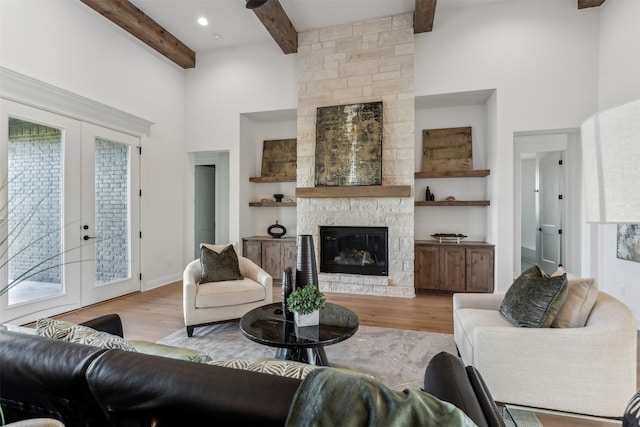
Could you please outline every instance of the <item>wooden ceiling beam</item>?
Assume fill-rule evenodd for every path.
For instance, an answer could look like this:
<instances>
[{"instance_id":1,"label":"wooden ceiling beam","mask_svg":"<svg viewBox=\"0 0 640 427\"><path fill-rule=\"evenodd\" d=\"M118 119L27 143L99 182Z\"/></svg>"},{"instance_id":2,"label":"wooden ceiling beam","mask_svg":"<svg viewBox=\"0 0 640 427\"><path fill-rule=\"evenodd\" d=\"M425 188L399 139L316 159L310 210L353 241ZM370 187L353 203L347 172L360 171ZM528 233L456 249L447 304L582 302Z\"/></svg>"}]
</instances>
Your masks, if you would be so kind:
<instances>
[{"instance_id":1,"label":"wooden ceiling beam","mask_svg":"<svg viewBox=\"0 0 640 427\"><path fill-rule=\"evenodd\" d=\"M196 56L195 52L166 30L134 5L129 0L79 0L131 34L161 54L185 69L195 68Z\"/></svg>"},{"instance_id":2,"label":"wooden ceiling beam","mask_svg":"<svg viewBox=\"0 0 640 427\"><path fill-rule=\"evenodd\" d=\"M415 0L414 23L414 32L415 34L432 31L434 22L436 5L437 0Z\"/></svg>"},{"instance_id":3,"label":"wooden ceiling beam","mask_svg":"<svg viewBox=\"0 0 640 427\"><path fill-rule=\"evenodd\" d=\"M297 31L278 0L269 0L262 5L253 9L252 10L285 54L296 53L298 46L298 38Z\"/></svg>"},{"instance_id":4,"label":"wooden ceiling beam","mask_svg":"<svg viewBox=\"0 0 640 427\"><path fill-rule=\"evenodd\" d=\"M578 8L578 9L582 9L601 6L606 0L577 0Z\"/></svg>"}]
</instances>

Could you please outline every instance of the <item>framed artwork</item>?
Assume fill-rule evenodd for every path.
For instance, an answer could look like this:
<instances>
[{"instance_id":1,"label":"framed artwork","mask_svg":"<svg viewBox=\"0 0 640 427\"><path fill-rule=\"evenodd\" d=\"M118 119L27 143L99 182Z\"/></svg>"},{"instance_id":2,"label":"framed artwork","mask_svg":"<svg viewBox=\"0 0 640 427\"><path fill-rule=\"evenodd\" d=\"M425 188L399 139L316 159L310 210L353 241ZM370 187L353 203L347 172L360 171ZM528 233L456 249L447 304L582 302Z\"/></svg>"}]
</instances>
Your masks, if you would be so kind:
<instances>
[{"instance_id":1,"label":"framed artwork","mask_svg":"<svg viewBox=\"0 0 640 427\"><path fill-rule=\"evenodd\" d=\"M428 129L423 130L422 134L423 154L422 171L450 171L469 170L473 169L472 150L472 127L458 127L456 128Z\"/></svg>"},{"instance_id":2,"label":"framed artwork","mask_svg":"<svg viewBox=\"0 0 640 427\"><path fill-rule=\"evenodd\" d=\"M619 224L617 227L617 258L636 262L640 262L640 224Z\"/></svg>"},{"instance_id":3,"label":"framed artwork","mask_svg":"<svg viewBox=\"0 0 640 427\"><path fill-rule=\"evenodd\" d=\"M266 140L263 143L263 149L261 171L261 176L268 177L295 178L297 171L297 139Z\"/></svg>"},{"instance_id":4,"label":"framed artwork","mask_svg":"<svg viewBox=\"0 0 640 427\"><path fill-rule=\"evenodd\" d=\"M382 184L382 119L383 107L382 102L374 102L324 107L317 108L315 167L315 186L365 186Z\"/></svg>"}]
</instances>

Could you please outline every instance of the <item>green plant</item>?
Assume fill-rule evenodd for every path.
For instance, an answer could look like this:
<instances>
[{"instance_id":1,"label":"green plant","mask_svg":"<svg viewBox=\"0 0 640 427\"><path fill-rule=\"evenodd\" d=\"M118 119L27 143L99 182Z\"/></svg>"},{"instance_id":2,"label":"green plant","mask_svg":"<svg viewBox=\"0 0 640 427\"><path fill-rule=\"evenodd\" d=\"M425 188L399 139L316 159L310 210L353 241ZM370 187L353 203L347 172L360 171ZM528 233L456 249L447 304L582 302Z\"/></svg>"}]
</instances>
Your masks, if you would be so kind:
<instances>
[{"instance_id":1,"label":"green plant","mask_svg":"<svg viewBox=\"0 0 640 427\"><path fill-rule=\"evenodd\" d=\"M325 307L326 301L325 295L315 286L307 285L293 291L287 299L288 309L293 312L297 312L300 314L309 314Z\"/></svg>"}]
</instances>

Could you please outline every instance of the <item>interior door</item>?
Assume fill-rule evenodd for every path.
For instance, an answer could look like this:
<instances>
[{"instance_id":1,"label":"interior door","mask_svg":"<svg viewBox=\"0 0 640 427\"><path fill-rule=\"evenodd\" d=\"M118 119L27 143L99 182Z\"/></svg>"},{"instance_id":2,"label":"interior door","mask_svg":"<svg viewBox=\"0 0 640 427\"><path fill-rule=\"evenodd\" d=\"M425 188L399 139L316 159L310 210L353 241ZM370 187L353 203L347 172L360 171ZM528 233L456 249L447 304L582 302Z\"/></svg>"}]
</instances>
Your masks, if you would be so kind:
<instances>
[{"instance_id":1,"label":"interior door","mask_svg":"<svg viewBox=\"0 0 640 427\"><path fill-rule=\"evenodd\" d=\"M141 237L139 223L139 138L93 125L83 123L82 130L82 304L87 305L140 290L139 242Z\"/></svg>"},{"instance_id":2,"label":"interior door","mask_svg":"<svg viewBox=\"0 0 640 427\"><path fill-rule=\"evenodd\" d=\"M196 165L195 170L195 239L194 258L200 258L200 243L215 243L215 214L216 206L215 199L216 169L216 165Z\"/></svg>"},{"instance_id":3,"label":"interior door","mask_svg":"<svg viewBox=\"0 0 640 427\"><path fill-rule=\"evenodd\" d=\"M81 300L80 253L80 159L81 127L78 121L9 101L0 99L0 313L0 322L23 323L78 308Z\"/></svg>"},{"instance_id":4,"label":"interior door","mask_svg":"<svg viewBox=\"0 0 640 427\"><path fill-rule=\"evenodd\" d=\"M562 256L563 246L562 224L563 212L563 201L564 175L562 165L562 152L549 152L538 155L538 176L539 190L538 194L539 212L539 233L537 249L538 265L548 274L552 274L563 262Z\"/></svg>"}]
</instances>

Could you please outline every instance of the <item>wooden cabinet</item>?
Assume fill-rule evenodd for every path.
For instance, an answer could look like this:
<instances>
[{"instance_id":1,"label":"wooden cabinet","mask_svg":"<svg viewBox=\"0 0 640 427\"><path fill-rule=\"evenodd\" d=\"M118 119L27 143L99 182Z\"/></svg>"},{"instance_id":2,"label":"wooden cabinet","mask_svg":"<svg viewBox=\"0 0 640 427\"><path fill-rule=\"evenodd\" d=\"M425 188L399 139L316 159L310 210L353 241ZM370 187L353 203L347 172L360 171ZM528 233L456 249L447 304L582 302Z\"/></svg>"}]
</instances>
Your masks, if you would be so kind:
<instances>
[{"instance_id":1,"label":"wooden cabinet","mask_svg":"<svg viewBox=\"0 0 640 427\"><path fill-rule=\"evenodd\" d=\"M483 242L443 243L432 241L415 241L415 287L417 293L430 292L444 292L448 293L463 292L493 292L494 286L494 246Z\"/></svg>"},{"instance_id":2,"label":"wooden cabinet","mask_svg":"<svg viewBox=\"0 0 640 427\"><path fill-rule=\"evenodd\" d=\"M282 281L283 270L287 267L291 267L295 281L296 259L297 254L296 243L296 237L290 237L275 239L268 236L254 236L241 239L243 242L243 255L248 258L260 266L269 274L273 277L273 283L279 285Z\"/></svg>"}]
</instances>

